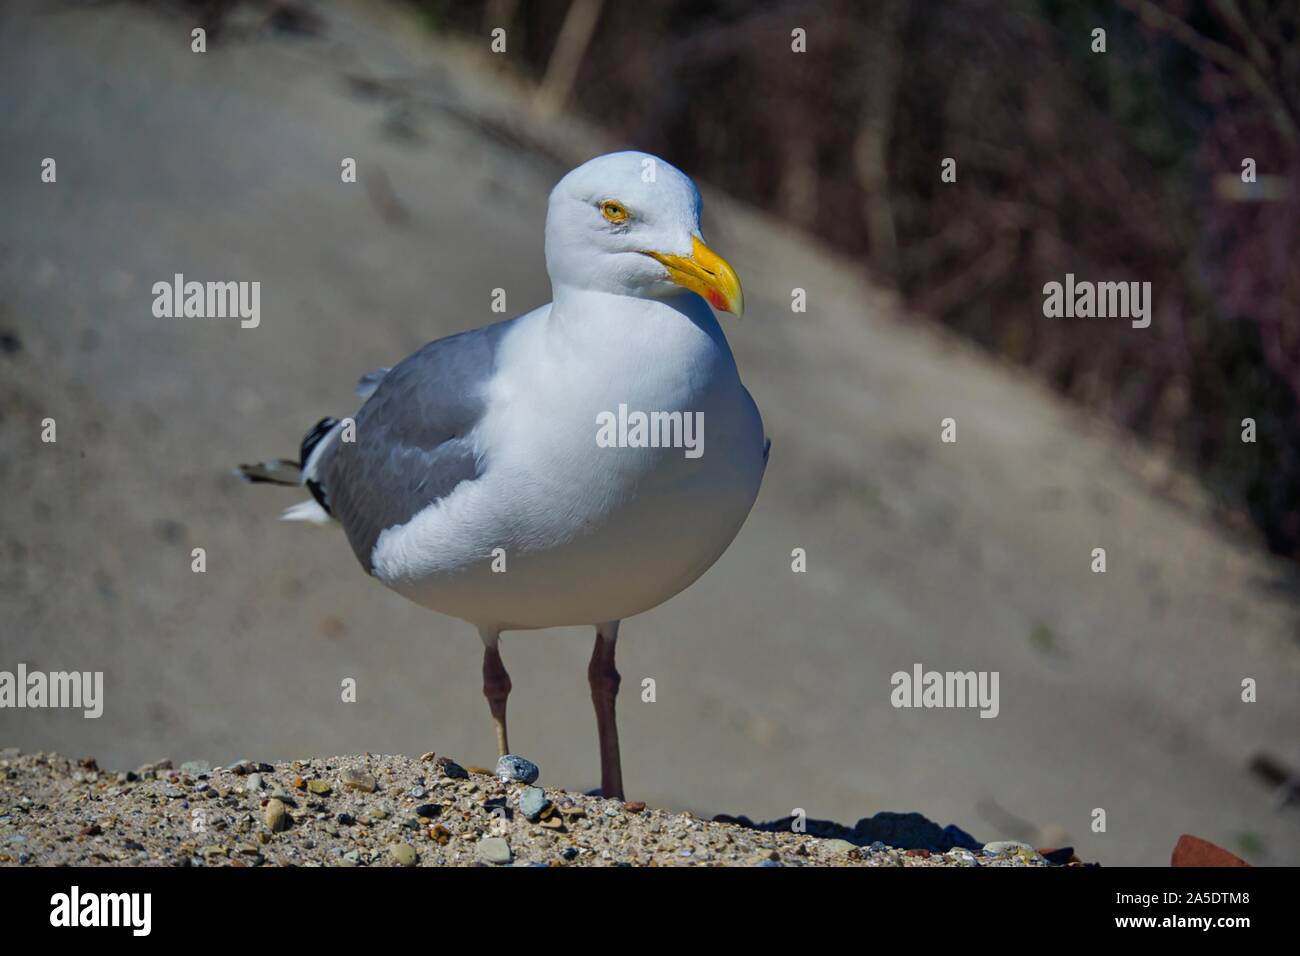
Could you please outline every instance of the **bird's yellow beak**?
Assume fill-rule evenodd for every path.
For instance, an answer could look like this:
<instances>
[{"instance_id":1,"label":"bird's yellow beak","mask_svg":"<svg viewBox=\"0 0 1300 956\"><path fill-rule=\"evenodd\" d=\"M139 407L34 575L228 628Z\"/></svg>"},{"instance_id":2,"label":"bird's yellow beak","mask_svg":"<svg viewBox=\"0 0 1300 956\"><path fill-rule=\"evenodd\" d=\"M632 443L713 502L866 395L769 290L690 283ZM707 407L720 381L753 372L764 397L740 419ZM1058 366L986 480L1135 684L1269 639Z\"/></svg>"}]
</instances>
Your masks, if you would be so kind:
<instances>
[{"instance_id":1,"label":"bird's yellow beak","mask_svg":"<svg viewBox=\"0 0 1300 956\"><path fill-rule=\"evenodd\" d=\"M670 280L700 295L716 309L741 316L744 308L743 291L738 277L732 267L697 236L693 238L691 256L685 257L647 251L643 253L662 263L666 268Z\"/></svg>"}]
</instances>

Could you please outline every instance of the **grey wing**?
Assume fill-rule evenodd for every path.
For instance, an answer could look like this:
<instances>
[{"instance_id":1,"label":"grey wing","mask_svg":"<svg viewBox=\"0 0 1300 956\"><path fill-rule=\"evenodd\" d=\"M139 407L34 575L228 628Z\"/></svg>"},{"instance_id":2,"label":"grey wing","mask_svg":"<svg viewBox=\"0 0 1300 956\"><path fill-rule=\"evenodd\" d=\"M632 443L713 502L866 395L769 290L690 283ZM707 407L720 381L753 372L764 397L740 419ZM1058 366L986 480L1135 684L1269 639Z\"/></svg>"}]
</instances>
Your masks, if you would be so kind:
<instances>
[{"instance_id":1,"label":"grey wing","mask_svg":"<svg viewBox=\"0 0 1300 956\"><path fill-rule=\"evenodd\" d=\"M385 367L369 373L361 377L356 387L356 394L363 400L368 399L377 389L383 378L390 372L391 368Z\"/></svg>"},{"instance_id":2,"label":"grey wing","mask_svg":"<svg viewBox=\"0 0 1300 956\"><path fill-rule=\"evenodd\" d=\"M355 442L344 442L337 434L314 465L313 473L331 513L342 525L357 558L369 572L375 543L383 530L404 523L429 504L449 494L458 484L478 478L485 463L469 436L485 411L485 388L496 367L498 346L509 321L431 342L380 376L355 418Z\"/></svg>"}]
</instances>

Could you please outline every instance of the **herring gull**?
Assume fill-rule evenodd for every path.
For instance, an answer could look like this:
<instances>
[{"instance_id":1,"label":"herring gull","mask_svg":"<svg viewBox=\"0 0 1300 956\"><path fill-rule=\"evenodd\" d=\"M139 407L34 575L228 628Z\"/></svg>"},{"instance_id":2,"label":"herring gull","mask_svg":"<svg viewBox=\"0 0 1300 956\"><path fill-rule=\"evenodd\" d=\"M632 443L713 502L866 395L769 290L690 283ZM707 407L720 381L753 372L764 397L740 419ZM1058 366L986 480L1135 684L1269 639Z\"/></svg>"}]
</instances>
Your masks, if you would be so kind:
<instances>
[{"instance_id":1,"label":"herring gull","mask_svg":"<svg viewBox=\"0 0 1300 956\"><path fill-rule=\"evenodd\" d=\"M741 315L742 287L732 267L705 244L700 231L701 196L690 178L661 159L640 152L619 152L595 158L563 176L550 195L545 227L545 254L553 301L514 319L433 341L391 368L366 375L357 390L365 402L350 420L323 419L302 441L299 458L239 467L247 480L306 486L313 497L285 511L285 519L340 523L359 562L370 574L411 601L476 625L484 645L483 688L493 717L499 754L509 754L505 706L511 685L498 648L501 632L573 625L594 625L597 637L587 673L598 726L603 794L624 796L614 706L620 679L613 660L620 622L669 600L701 576L732 542L756 500L769 453L763 423L711 308Z\"/></svg>"}]
</instances>

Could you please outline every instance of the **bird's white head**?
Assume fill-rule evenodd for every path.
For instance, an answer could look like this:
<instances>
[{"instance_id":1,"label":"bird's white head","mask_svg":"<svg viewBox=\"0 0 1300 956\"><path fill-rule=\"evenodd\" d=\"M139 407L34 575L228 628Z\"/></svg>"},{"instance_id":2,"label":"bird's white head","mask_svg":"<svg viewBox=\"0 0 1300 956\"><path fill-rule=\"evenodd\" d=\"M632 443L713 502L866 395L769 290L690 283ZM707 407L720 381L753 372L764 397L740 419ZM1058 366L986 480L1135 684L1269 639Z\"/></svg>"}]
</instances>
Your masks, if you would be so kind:
<instances>
[{"instance_id":1,"label":"bird's white head","mask_svg":"<svg viewBox=\"0 0 1300 956\"><path fill-rule=\"evenodd\" d=\"M663 298L681 294L683 288L700 295L718 310L742 314L744 293L732 267L705 244L700 233L701 195L692 180L668 162L646 153L627 151L598 156L568 173L551 192L546 223L545 246L548 272L554 285L647 298Z\"/></svg>"}]
</instances>

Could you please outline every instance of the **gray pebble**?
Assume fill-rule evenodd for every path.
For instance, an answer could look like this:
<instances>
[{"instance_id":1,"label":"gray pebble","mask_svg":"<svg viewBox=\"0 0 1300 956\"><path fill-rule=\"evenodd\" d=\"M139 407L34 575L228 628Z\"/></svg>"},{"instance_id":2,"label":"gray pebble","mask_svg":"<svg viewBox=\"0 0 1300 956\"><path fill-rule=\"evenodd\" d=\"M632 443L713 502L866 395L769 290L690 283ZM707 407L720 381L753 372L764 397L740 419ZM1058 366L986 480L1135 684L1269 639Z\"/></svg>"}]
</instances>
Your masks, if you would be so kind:
<instances>
[{"instance_id":1,"label":"gray pebble","mask_svg":"<svg viewBox=\"0 0 1300 956\"><path fill-rule=\"evenodd\" d=\"M537 765L523 757L511 754L507 754L500 757L496 765L495 774L502 783L521 782L527 784L532 784L539 778L540 771Z\"/></svg>"},{"instance_id":2,"label":"gray pebble","mask_svg":"<svg viewBox=\"0 0 1300 956\"><path fill-rule=\"evenodd\" d=\"M550 803L541 787L527 786L521 793L519 799L520 812L530 821L536 821L540 815Z\"/></svg>"},{"instance_id":3,"label":"gray pebble","mask_svg":"<svg viewBox=\"0 0 1300 956\"><path fill-rule=\"evenodd\" d=\"M826 839L821 841L821 846L830 853L839 854L845 854L858 849L857 846L849 841L841 839Z\"/></svg>"},{"instance_id":4,"label":"gray pebble","mask_svg":"<svg viewBox=\"0 0 1300 956\"><path fill-rule=\"evenodd\" d=\"M482 861L495 864L509 864L513 858L512 852L506 840L498 837L486 837L478 841L476 848L476 856Z\"/></svg>"}]
</instances>

